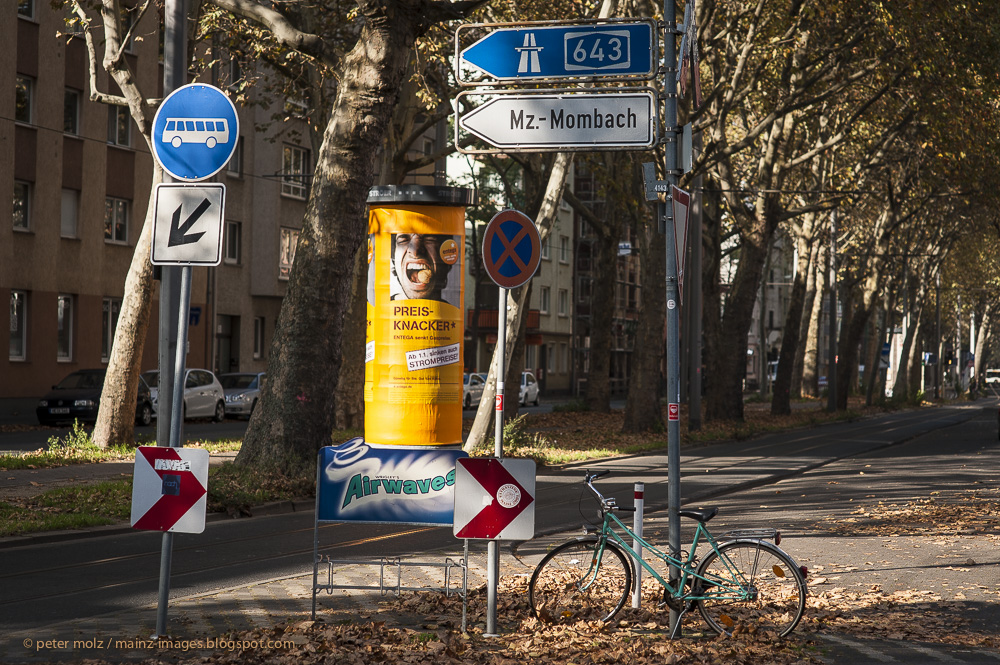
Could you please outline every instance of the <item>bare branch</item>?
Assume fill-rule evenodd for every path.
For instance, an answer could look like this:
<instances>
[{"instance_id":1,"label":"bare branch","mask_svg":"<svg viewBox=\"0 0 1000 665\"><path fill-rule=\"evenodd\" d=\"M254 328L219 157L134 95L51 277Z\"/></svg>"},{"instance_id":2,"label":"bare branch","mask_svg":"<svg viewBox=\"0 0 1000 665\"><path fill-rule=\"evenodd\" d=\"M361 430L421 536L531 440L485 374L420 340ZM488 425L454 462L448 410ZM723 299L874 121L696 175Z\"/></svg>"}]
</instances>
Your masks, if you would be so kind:
<instances>
[{"instance_id":1,"label":"bare branch","mask_svg":"<svg viewBox=\"0 0 1000 665\"><path fill-rule=\"evenodd\" d=\"M213 5L266 27L281 44L314 58L326 65L336 68L340 59L327 49L323 39L318 35L301 30L290 22L288 18L275 10L252 0L209 0Z\"/></svg>"}]
</instances>

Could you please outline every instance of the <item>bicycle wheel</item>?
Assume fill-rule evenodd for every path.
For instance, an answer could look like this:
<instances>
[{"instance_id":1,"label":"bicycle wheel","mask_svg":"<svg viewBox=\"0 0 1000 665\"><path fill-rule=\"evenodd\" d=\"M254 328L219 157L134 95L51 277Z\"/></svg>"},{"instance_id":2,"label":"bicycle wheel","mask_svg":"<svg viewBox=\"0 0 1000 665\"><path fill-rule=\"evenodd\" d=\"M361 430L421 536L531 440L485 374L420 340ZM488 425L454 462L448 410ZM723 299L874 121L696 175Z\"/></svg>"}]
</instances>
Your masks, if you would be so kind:
<instances>
[{"instance_id":1,"label":"bicycle wheel","mask_svg":"<svg viewBox=\"0 0 1000 665\"><path fill-rule=\"evenodd\" d=\"M695 595L705 596L698 603L698 609L711 628L721 634L731 635L737 627L755 627L785 636L795 628L804 612L807 587L801 570L779 549L767 542L737 541L719 547L720 555L713 551L708 554L698 569L698 574L710 581L698 580Z\"/></svg>"},{"instance_id":2,"label":"bicycle wheel","mask_svg":"<svg viewBox=\"0 0 1000 665\"><path fill-rule=\"evenodd\" d=\"M529 602L533 615L541 620L553 623L571 623L582 620L595 620L608 621L622 608L632 589L632 570L630 561L619 547L612 543L606 543L602 553L596 536L567 542L548 553L537 566L531 578L529 588Z\"/></svg>"}]
</instances>

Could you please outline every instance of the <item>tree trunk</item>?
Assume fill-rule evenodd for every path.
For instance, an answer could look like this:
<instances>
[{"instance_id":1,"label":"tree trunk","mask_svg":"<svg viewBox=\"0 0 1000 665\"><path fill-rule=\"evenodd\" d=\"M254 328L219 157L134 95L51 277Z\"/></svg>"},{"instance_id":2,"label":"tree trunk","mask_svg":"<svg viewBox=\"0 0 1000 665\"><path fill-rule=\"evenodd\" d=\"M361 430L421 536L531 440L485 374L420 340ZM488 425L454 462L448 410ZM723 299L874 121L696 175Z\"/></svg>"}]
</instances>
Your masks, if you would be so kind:
<instances>
[{"instance_id":1,"label":"tree trunk","mask_svg":"<svg viewBox=\"0 0 1000 665\"><path fill-rule=\"evenodd\" d=\"M805 277L809 268L809 255L805 252L800 252L798 266L793 280L793 284L783 329L780 355L773 390L771 409L771 415L786 415L791 413L790 398L793 368L798 349L801 322L805 299L806 287Z\"/></svg>"},{"instance_id":2,"label":"tree trunk","mask_svg":"<svg viewBox=\"0 0 1000 665\"><path fill-rule=\"evenodd\" d=\"M739 263L721 322L721 331L729 339L745 339L753 318L753 312L766 255L771 236L761 233L752 238L744 237L741 245ZM710 378L706 395L706 420L742 420L744 412L742 389L745 372L746 356L745 344L724 343L720 340L713 354L709 356Z\"/></svg>"},{"instance_id":3,"label":"tree trunk","mask_svg":"<svg viewBox=\"0 0 1000 665\"><path fill-rule=\"evenodd\" d=\"M703 390L706 394L717 379L713 373L711 359L717 355L721 346L725 344L722 333L722 291L721 287L722 235L721 227L722 219L720 195L717 191L718 183L713 180L708 180L707 190L703 195L703 260L702 297L703 301L702 322L704 347L703 356L706 372L702 378ZM740 382L745 376L745 362Z\"/></svg>"},{"instance_id":4,"label":"tree trunk","mask_svg":"<svg viewBox=\"0 0 1000 665\"><path fill-rule=\"evenodd\" d=\"M635 338L632 368L628 383L628 393L624 416L623 432L666 431L661 403L662 365L665 349L664 343L665 337L666 307L661 285L665 284L665 262L659 258L665 256L666 248L665 235L658 232L654 214L649 223L642 224L638 234L639 250L642 261L640 266L643 289L641 293L640 310Z\"/></svg>"},{"instance_id":5,"label":"tree trunk","mask_svg":"<svg viewBox=\"0 0 1000 665\"><path fill-rule=\"evenodd\" d=\"M361 3L368 20L363 23L357 45L345 58L339 73L340 86L323 136L288 289L278 318L268 366L268 379L237 459L238 464L274 463L287 469L312 463L319 447L329 444L335 421L337 383L341 366L345 314L350 310L356 255L366 236L368 215L367 196L373 180L374 156L381 146L415 40L426 24L421 2Z\"/></svg>"},{"instance_id":6,"label":"tree trunk","mask_svg":"<svg viewBox=\"0 0 1000 665\"><path fill-rule=\"evenodd\" d=\"M821 243L814 240L809 247L809 261L805 297L800 325L800 336L793 376L791 395L797 397L807 396L814 397L818 396L817 364L818 354L818 332L823 299L819 297L819 286L822 282L818 274L822 252L820 248Z\"/></svg>"},{"instance_id":7,"label":"tree trunk","mask_svg":"<svg viewBox=\"0 0 1000 665\"><path fill-rule=\"evenodd\" d=\"M134 441L135 414L138 384L144 345L148 331L153 295L153 275L150 254L154 200L151 196L126 278L124 296L113 342L92 441L101 448L116 444L131 445ZM121 56L121 37L118 20L120 3L115 0L103 0L101 10L103 28L105 53L102 65L118 86L143 139L150 145L152 111L147 105L125 58ZM97 69L97 52L87 27L87 45L92 71ZM163 179L163 171L155 164L151 176L151 193ZM111 98L92 88L90 97L108 102Z\"/></svg>"},{"instance_id":8,"label":"tree trunk","mask_svg":"<svg viewBox=\"0 0 1000 665\"><path fill-rule=\"evenodd\" d=\"M365 359L367 300L366 294L368 269L367 260L367 248L363 246L357 251L354 262L354 273L350 307L346 319L346 325L343 332L342 355L346 361L342 363L337 384L335 406L335 428L340 430L349 429L364 429L364 405Z\"/></svg>"},{"instance_id":9,"label":"tree trunk","mask_svg":"<svg viewBox=\"0 0 1000 665\"><path fill-rule=\"evenodd\" d=\"M568 153L557 153L551 167L540 206L534 217L539 230L540 240L544 245L550 233L558 212L558 206L572 159ZM470 452L483 445L488 435L492 433L493 417L495 406L499 343L498 343L491 363L479 408L463 449ZM529 288L521 288L516 301L509 297L506 300L510 309L505 340L506 366L510 367L516 339L521 328L521 319L526 313ZM514 400L517 400L519 381L514 386ZM510 388L505 384L505 400L510 396Z\"/></svg>"},{"instance_id":10,"label":"tree trunk","mask_svg":"<svg viewBox=\"0 0 1000 665\"><path fill-rule=\"evenodd\" d=\"M143 225L126 278L124 295L110 355L96 423L92 435L93 442L101 448L116 444L133 445L136 417L135 406L144 345L148 331L153 298L153 270L149 259L151 246L154 202L151 196ZM154 169L153 189L162 179L162 171L158 167Z\"/></svg>"},{"instance_id":11,"label":"tree trunk","mask_svg":"<svg viewBox=\"0 0 1000 665\"><path fill-rule=\"evenodd\" d=\"M595 269L595 278L592 283L592 295L590 341L590 366L586 388L585 401L589 410L602 413L610 413L610 368L612 329L615 310L615 291L618 273L617 254L617 242L620 235L620 223L616 224L611 218L621 220L615 213L609 213L608 226L601 230L592 246L592 257Z\"/></svg>"}]
</instances>

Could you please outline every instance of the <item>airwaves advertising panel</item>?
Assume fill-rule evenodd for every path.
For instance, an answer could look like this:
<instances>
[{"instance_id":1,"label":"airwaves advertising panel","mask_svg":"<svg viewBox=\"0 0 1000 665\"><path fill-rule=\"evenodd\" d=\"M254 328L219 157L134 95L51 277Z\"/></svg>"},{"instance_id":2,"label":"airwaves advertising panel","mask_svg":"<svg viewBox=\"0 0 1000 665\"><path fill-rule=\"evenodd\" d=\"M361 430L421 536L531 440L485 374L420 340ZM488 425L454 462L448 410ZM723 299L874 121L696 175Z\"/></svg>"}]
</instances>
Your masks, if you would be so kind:
<instances>
[{"instance_id":1,"label":"airwaves advertising panel","mask_svg":"<svg viewBox=\"0 0 1000 665\"><path fill-rule=\"evenodd\" d=\"M382 447L369 445L359 437L339 445L321 448L319 455L316 513L318 522L355 522L451 525L453 521L455 471L456 459L468 457L463 451L455 449L422 449L393 446Z\"/></svg>"},{"instance_id":2,"label":"airwaves advertising panel","mask_svg":"<svg viewBox=\"0 0 1000 665\"><path fill-rule=\"evenodd\" d=\"M372 188L369 197L370 211L368 249L367 322L365 369L365 440L380 445L423 446L454 446L462 443L463 342L465 206L473 203L471 190L447 187L390 186Z\"/></svg>"}]
</instances>

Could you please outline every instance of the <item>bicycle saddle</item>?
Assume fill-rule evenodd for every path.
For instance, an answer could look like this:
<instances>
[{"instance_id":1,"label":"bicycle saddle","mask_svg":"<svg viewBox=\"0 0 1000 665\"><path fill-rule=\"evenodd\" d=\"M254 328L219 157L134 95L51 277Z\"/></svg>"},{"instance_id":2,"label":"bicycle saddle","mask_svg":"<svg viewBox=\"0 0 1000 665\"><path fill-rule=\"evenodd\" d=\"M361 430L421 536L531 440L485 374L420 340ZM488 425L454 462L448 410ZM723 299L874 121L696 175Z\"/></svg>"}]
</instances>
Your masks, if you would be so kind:
<instances>
[{"instance_id":1,"label":"bicycle saddle","mask_svg":"<svg viewBox=\"0 0 1000 665\"><path fill-rule=\"evenodd\" d=\"M711 508L683 509L679 510L679 515L685 517L691 518L703 523L708 521L718 514L718 507L709 507Z\"/></svg>"}]
</instances>

